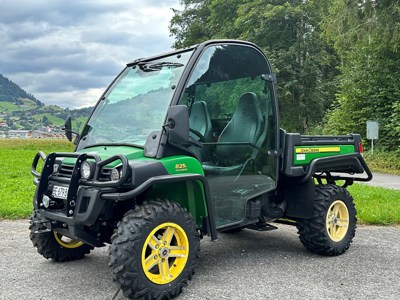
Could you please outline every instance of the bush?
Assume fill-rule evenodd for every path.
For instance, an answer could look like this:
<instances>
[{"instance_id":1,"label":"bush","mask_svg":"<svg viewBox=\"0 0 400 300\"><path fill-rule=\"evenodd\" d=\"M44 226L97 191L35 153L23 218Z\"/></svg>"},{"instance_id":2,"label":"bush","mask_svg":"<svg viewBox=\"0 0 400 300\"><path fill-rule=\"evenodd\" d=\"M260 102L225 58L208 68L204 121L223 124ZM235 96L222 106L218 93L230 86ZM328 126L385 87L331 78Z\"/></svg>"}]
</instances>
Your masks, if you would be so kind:
<instances>
[{"instance_id":1,"label":"bush","mask_svg":"<svg viewBox=\"0 0 400 300\"><path fill-rule=\"evenodd\" d=\"M393 152L381 151L377 150L372 154L370 151L364 152L364 157L370 169L376 172L380 172L400 175L400 152Z\"/></svg>"}]
</instances>

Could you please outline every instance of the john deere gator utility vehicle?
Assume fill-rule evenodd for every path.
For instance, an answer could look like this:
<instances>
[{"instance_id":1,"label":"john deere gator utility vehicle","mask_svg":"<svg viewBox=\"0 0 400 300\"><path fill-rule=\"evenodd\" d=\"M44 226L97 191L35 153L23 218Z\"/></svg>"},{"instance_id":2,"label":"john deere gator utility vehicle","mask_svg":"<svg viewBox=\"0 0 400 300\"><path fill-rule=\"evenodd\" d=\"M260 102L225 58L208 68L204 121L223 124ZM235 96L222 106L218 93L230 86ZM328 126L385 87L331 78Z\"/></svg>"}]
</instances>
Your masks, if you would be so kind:
<instances>
[{"instance_id":1,"label":"john deere gator utility vehicle","mask_svg":"<svg viewBox=\"0 0 400 300\"><path fill-rule=\"evenodd\" d=\"M191 278L198 261L200 238L206 235L217 241L217 231L237 231L244 228L266 230L275 228L270 222L284 220L297 226L301 242L310 251L324 255L339 255L348 249L355 234L356 222L356 210L352 198L345 188L356 180L367 181L373 178L362 156L361 139L359 134L340 136L305 136L295 133L288 133L280 128L274 75L267 59L259 47L249 42L230 40L211 40L198 45L169 53L133 61L118 75L101 97L80 134L72 132L70 117L66 122L65 130L70 141L75 134L75 151L71 153L38 153L34 159L31 171L35 177L36 190L33 201L34 209L30 225L30 238L40 254L56 261L67 261L81 258L95 247L109 245L109 265L114 280L128 298L162 299L176 296Z\"/></svg>"}]
</instances>

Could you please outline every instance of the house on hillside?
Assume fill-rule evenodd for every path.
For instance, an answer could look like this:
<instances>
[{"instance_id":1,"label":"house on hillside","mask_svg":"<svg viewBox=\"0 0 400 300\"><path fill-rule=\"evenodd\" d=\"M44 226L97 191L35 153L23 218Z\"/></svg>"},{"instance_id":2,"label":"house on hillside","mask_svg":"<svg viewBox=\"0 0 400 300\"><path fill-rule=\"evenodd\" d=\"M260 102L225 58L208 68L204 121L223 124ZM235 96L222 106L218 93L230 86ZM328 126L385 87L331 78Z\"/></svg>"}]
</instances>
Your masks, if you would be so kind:
<instances>
[{"instance_id":1,"label":"house on hillside","mask_svg":"<svg viewBox=\"0 0 400 300\"><path fill-rule=\"evenodd\" d=\"M32 133L31 137L33 138L52 139L62 139L66 138L65 133L62 131L50 131L44 130L46 131L40 130L33 130Z\"/></svg>"},{"instance_id":2,"label":"house on hillside","mask_svg":"<svg viewBox=\"0 0 400 300\"><path fill-rule=\"evenodd\" d=\"M32 136L32 131L28 130L9 130L8 135L9 138L31 138Z\"/></svg>"},{"instance_id":3,"label":"house on hillside","mask_svg":"<svg viewBox=\"0 0 400 300\"><path fill-rule=\"evenodd\" d=\"M51 138L50 134L47 132L46 132L39 130L33 130L32 133L32 138Z\"/></svg>"}]
</instances>

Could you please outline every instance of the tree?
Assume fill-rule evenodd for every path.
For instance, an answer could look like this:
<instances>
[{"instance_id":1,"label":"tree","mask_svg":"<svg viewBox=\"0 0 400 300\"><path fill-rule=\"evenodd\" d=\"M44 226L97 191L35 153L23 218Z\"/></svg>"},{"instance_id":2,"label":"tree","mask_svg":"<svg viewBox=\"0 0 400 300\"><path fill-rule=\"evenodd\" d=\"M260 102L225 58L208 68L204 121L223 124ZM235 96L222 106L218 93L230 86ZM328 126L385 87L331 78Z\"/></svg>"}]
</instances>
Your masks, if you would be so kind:
<instances>
[{"instance_id":1,"label":"tree","mask_svg":"<svg viewBox=\"0 0 400 300\"><path fill-rule=\"evenodd\" d=\"M195 44L204 39L212 38L208 26L208 19L210 15L210 7L209 7L211 0L182 0L181 3L185 9L181 11L173 9L174 15L170 22L169 28L171 35L175 37L175 42L173 46L176 48L183 48Z\"/></svg>"},{"instance_id":2,"label":"tree","mask_svg":"<svg viewBox=\"0 0 400 300\"><path fill-rule=\"evenodd\" d=\"M44 115L42 119L42 122L44 126L48 126L53 124L52 123L46 115Z\"/></svg>"},{"instance_id":3,"label":"tree","mask_svg":"<svg viewBox=\"0 0 400 300\"><path fill-rule=\"evenodd\" d=\"M400 1L384 1L368 0L356 1L334 0L329 13L325 19L324 24L325 36L334 42L336 49L341 57L342 61L339 91L336 101L327 116L327 123L324 129L325 133L341 134L351 132L359 132L365 136L366 127L364 123L368 120L377 120L380 125L380 138L377 145L388 150L400 149L400 115L399 111L400 101L400 88L398 80L400 76L400 53L398 52L400 20Z\"/></svg>"},{"instance_id":4,"label":"tree","mask_svg":"<svg viewBox=\"0 0 400 300\"><path fill-rule=\"evenodd\" d=\"M262 47L269 57L278 78L278 93L280 100L282 126L287 130L305 132L315 131L315 126L321 123L325 111L333 99L336 88L334 78L338 73L336 69L338 60L331 45L320 37L320 24L322 16L328 9L327 2L322 0L310 1L294 0L290 1L268 0L236 0L232 1L214 0L201 1L183 0L184 10L176 11L170 25L171 33L176 39L175 46L186 46L197 43L210 38L237 38L251 41Z\"/></svg>"}]
</instances>

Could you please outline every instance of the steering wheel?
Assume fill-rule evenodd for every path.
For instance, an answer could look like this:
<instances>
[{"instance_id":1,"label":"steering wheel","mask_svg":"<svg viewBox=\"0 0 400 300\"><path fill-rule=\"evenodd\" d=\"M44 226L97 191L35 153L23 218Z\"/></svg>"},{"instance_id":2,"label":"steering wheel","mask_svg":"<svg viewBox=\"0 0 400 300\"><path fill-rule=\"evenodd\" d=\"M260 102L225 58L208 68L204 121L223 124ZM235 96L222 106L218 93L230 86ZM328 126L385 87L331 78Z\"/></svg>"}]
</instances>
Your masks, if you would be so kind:
<instances>
[{"instance_id":1,"label":"steering wheel","mask_svg":"<svg viewBox=\"0 0 400 300\"><path fill-rule=\"evenodd\" d=\"M195 136L199 138L199 141L203 143L206 142L204 135L203 135L198 131L191 128L189 128L189 131L195 135Z\"/></svg>"}]
</instances>

